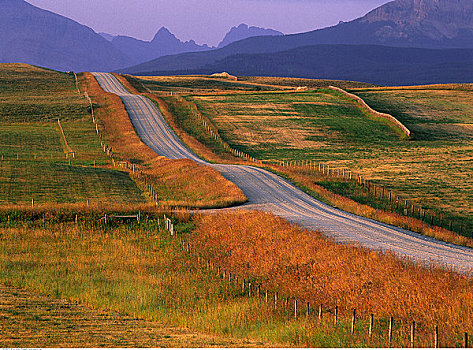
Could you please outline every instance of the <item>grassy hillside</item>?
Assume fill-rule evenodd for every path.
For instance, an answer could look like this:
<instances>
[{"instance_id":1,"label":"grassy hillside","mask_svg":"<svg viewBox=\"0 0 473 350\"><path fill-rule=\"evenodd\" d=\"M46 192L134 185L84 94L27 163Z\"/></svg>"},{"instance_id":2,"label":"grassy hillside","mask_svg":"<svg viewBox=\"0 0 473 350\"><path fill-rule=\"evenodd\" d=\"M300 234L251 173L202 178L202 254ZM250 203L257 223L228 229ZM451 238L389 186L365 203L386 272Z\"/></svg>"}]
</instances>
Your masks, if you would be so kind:
<instances>
[{"instance_id":1,"label":"grassy hillside","mask_svg":"<svg viewBox=\"0 0 473 350\"><path fill-rule=\"evenodd\" d=\"M349 100L322 88L325 81L280 78L241 78L248 82L266 83L275 86L305 86L317 88L313 91L287 92L247 92L242 95L223 90L213 94L185 93L185 99L196 103L202 113L209 118L220 131L221 137L233 147L261 160L273 161L298 161L309 160L322 163L331 167L348 169L393 191L401 197L427 209L432 209L447 228L452 220L454 230L468 235L473 227L473 183L470 174L473 169L471 159L473 155L471 85L458 85L405 88L385 88L361 87L347 81L343 87L363 98L375 109L392 114L413 131L413 140L403 140L382 122L370 118ZM359 202L382 209L391 208L393 204L372 200L369 192L326 177L315 174L302 180L294 178L295 182L321 186ZM143 84L152 88L144 79Z\"/></svg>"},{"instance_id":2,"label":"grassy hillside","mask_svg":"<svg viewBox=\"0 0 473 350\"><path fill-rule=\"evenodd\" d=\"M398 118L413 131L414 140L403 147L395 147L392 152L383 152L381 165L375 160L365 159L356 167L370 178L378 179L430 206L437 206L443 211L464 217L473 223L473 179L471 175L473 168L473 95L471 86L451 85L441 86L388 89L358 90L352 91L378 110L388 112Z\"/></svg>"},{"instance_id":3,"label":"grassy hillside","mask_svg":"<svg viewBox=\"0 0 473 350\"><path fill-rule=\"evenodd\" d=\"M100 144L91 121L87 103L77 92L73 75L62 73L21 64L1 64L0 70L0 158L0 204L12 204L31 203L32 199L37 203L45 202L64 203L71 202L100 201L138 203L144 201L141 192L127 174L109 169L110 160L101 151ZM76 154L74 159L66 159L66 147L58 122L59 118L68 144Z\"/></svg>"},{"instance_id":4,"label":"grassy hillside","mask_svg":"<svg viewBox=\"0 0 473 350\"><path fill-rule=\"evenodd\" d=\"M223 91L241 92L244 91L262 91L278 89L284 89L284 86L279 87L257 82L236 81L214 78L207 76L195 76L173 77L148 77L144 76L139 79L145 80L147 88L153 91L172 91L182 93L213 93Z\"/></svg>"},{"instance_id":5,"label":"grassy hillside","mask_svg":"<svg viewBox=\"0 0 473 350\"><path fill-rule=\"evenodd\" d=\"M313 92L271 93L243 95L193 96L188 98L195 101L200 110L211 119L221 132L222 137L231 145L263 160L325 159L339 155L351 156L363 146L373 148L382 140L396 142L399 137L386 125L368 118L358 107L329 90L320 90Z\"/></svg>"}]
</instances>

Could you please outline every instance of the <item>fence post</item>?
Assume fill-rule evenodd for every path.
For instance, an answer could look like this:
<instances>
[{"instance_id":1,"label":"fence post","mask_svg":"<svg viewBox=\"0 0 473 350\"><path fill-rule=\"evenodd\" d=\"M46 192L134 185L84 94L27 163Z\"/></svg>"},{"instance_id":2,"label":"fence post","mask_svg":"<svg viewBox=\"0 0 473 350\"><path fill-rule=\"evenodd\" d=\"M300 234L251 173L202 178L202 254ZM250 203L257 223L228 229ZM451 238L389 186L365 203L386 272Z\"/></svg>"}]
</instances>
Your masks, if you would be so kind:
<instances>
[{"instance_id":1,"label":"fence post","mask_svg":"<svg viewBox=\"0 0 473 350\"><path fill-rule=\"evenodd\" d=\"M338 306L336 306L334 312L334 324L337 324L338 320Z\"/></svg>"},{"instance_id":2,"label":"fence post","mask_svg":"<svg viewBox=\"0 0 473 350\"><path fill-rule=\"evenodd\" d=\"M311 303L307 302L306 307L306 317L309 318L310 314L310 304Z\"/></svg>"},{"instance_id":3,"label":"fence post","mask_svg":"<svg viewBox=\"0 0 473 350\"><path fill-rule=\"evenodd\" d=\"M467 332L465 332L464 335L464 348L468 348L469 346L469 336Z\"/></svg>"},{"instance_id":4,"label":"fence post","mask_svg":"<svg viewBox=\"0 0 473 350\"><path fill-rule=\"evenodd\" d=\"M374 314L372 314L370 315L369 330L369 338L372 338L373 333L374 319Z\"/></svg>"},{"instance_id":5,"label":"fence post","mask_svg":"<svg viewBox=\"0 0 473 350\"><path fill-rule=\"evenodd\" d=\"M415 331L416 325L415 321L412 322L411 331L411 335L410 339L411 343L411 347L414 348L415 338Z\"/></svg>"},{"instance_id":6,"label":"fence post","mask_svg":"<svg viewBox=\"0 0 473 350\"><path fill-rule=\"evenodd\" d=\"M297 299L295 299L294 302L294 319L297 319L297 310L298 312L297 305Z\"/></svg>"},{"instance_id":7,"label":"fence post","mask_svg":"<svg viewBox=\"0 0 473 350\"><path fill-rule=\"evenodd\" d=\"M438 325L436 325L434 331L434 348L439 348L439 329Z\"/></svg>"},{"instance_id":8,"label":"fence post","mask_svg":"<svg viewBox=\"0 0 473 350\"><path fill-rule=\"evenodd\" d=\"M323 308L322 304L319 305L318 316L319 320L322 320L323 314Z\"/></svg>"},{"instance_id":9,"label":"fence post","mask_svg":"<svg viewBox=\"0 0 473 350\"><path fill-rule=\"evenodd\" d=\"M351 326L351 332L353 335L355 331L356 315L356 309L353 309L352 323Z\"/></svg>"},{"instance_id":10,"label":"fence post","mask_svg":"<svg viewBox=\"0 0 473 350\"><path fill-rule=\"evenodd\" d=\"M393 332L394 322L394 318L392 317L390 317L389 327L388 336L389 342L393 341L392 340Z\"/></svg>"}]
</instances>

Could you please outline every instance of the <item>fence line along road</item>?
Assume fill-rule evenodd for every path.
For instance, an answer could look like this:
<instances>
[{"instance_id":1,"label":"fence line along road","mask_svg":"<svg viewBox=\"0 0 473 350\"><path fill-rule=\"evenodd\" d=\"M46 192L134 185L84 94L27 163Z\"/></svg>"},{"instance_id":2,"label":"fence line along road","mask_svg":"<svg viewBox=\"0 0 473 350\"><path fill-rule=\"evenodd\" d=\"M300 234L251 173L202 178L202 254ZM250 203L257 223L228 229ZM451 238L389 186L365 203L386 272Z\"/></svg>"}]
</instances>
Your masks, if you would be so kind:
<instances>
[{"instance_id":1,"label":"fence line along road","mask_svg":"<svg viewBox=\"0 0 473 350\"><path fill-rule=\"evenodd\" d=\"M136 130L143 142L160 155L172 159L190 159L218 170L224 177L237 185L249 199L249 203L238 208L255 209L269 212L310 229L319 230L340 242L360 245L370 249L389 251L421 263L443 265L458 271L469 272L473 271L473 249L452 245L412 232L342 211L318 201L275 174L256 167L237 165L210 164L200 159L185 146L181 142L165 121L160 112L153 102L142 96L132 94L110 73L93 73L100 85L105 91L117 94L122 100Z\"/></svg>"}]
</instances>

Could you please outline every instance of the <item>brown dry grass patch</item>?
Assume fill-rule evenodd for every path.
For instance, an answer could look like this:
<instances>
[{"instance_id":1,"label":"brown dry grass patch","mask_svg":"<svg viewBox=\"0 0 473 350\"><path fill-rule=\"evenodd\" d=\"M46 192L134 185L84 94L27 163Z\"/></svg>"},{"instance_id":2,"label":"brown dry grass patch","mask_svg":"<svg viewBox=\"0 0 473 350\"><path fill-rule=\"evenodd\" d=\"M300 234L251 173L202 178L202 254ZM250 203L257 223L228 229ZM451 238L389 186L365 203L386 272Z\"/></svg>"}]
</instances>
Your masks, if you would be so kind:
<instances>
[{"instance_id":1,"label":"brown dry grass patch","mask_svg":"<svg viewBox=\"0 0 473 350\"><path fill-rule=\"evenodd\" d=\"M242 211L200 216L196 219L198 227L192 239L197 250L226 270L248 279L261 282L263 287L273 291L279 291L281 296L290 296L315 305L321 304L330 309L339 306L342 314L348 316L349 310L356 308L358 314L365 317L374 312L377 320L395 317L397 325L401 319L407 328L411 321L416 321L420 330L430 336L434 325L438 324L446 340L454 341L454 335L473 329L473 281L469 278L443 269L422 267L410 262L404 261L392 255L336 243L317 232L305 230L272 215L259 212L246 212Z\"/></svg>"}]
</instances>

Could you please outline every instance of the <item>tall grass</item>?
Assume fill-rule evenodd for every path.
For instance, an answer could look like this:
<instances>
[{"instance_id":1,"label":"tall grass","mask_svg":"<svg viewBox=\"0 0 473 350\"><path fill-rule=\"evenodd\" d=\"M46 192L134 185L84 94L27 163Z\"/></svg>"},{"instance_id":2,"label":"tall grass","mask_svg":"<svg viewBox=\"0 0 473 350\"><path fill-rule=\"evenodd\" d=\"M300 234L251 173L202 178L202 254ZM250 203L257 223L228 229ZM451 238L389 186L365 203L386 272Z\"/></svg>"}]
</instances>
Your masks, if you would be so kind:
<instances>
[{"instance_id":1,"label":"tall grass","mask_svg":"<svg viewBox=\"0 0 473 350\"><path fill-rule=\"evenodd\" d=\"M157 221L151 219L146 223L125 225L116 228L67 223L52 225L3 228L0 243L0 283L7 283L54 297L74 301L97 308L111 310L146 319L189 328L209 333L241 338L240 346L251 345L329 346L363 344L366 340L350 337L343 326L336 330L322 323L318 327L303 318L294 321L289 311L275 311L271 304L256 296L248 297L246 291L242 291L240 284L223 279L207 269L194 257L181 248L178 241L158 228ZM177 229L182 230L192 228L189 224L181 223ZM245 339L254 339L260 342L245 343Z\"/></svg>"},{"instance_id":2,"label":"tall grass","mask_svg":"<svg viewBox=\"0 0 473 350\"><path fill-rule=\"evenodd\" d=\"M268 214L242 211L200 216L196 218L197 230L186 238L191 241L196 251L222 268L255 283L260 283L263 289L279 292L280 298L290 296L297 299L303 306L306 301L315 306L322 304L330 313L337 305L343 317L349 317L352 309L356 309L366 332L368 316L373 313L378 324L385 323L391 317L395 318L397 326L396 335L399 339L399 345L405 345L408 340L410 322L416 321L418 326L417 346L431 346L432 330L437 324L442 331L442 343L446 346L457 346L464 332L471 332L473 328L473 294L471 287L473 280L469 277L450 272L446 269L420 266L388 254L336 243L317 232L308 231Z\"/></svg>"}]
</instances>

